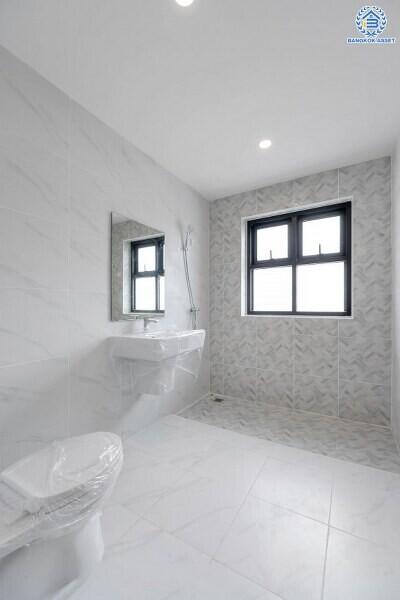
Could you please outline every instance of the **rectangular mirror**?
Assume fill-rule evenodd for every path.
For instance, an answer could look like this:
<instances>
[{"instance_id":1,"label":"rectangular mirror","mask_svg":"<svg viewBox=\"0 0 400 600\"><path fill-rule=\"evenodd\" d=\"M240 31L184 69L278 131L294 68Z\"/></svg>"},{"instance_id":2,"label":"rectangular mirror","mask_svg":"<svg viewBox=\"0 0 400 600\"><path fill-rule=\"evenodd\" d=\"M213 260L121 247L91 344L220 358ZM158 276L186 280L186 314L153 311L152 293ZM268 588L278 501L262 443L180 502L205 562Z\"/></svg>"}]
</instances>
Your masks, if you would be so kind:
<instances>
[{"instance_id":1,"label":"rectangular mirror","mask_svg":"<svg viewBox=\"0 0 400 600\"><path fill-rule=\"evenodd\" d=\"M150 316L163 316L165 309L165 236L163 232L123 216L117 213L112 213L111 234L111 252L112 320L117 321Z\"/></svg>"}]
</instances>

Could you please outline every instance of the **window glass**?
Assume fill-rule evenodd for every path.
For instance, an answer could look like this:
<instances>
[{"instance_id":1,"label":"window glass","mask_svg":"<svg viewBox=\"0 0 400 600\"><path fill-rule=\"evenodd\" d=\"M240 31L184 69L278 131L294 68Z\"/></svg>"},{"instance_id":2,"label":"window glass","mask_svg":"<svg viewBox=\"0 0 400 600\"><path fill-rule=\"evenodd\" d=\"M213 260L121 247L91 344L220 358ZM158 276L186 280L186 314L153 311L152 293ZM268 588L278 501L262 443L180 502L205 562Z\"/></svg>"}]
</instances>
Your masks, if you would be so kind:
<instances>
[{"instance_id":1,"label":"window glass","mask_svg":"<svg viewBox=\"0 0 400 600\"><path fill-rule=\"evenodd\" d=\"M288 312L292 311L292 266L279 267L259 269L254 269L253 280L253 311L277 311Z\"/></svg>"},{"instance_id":2,"label":"window glass","mask_svg":"<svg viewBox=\"0 0 400 600\"><path fill-rule=\"evenodd\" d=\"M329 263L323 263L300 265L297 268L297 310L301 312L344 312L345 308L344 303L344 262L333 262Z\"/></svg>"},{"instance_id":3,"label":"window glass","mask_svg":"<svg viewBox=\"0 0 400 600\"><path fill-rule=\"evenodd\" d=\"M165 309L165 278L164 276L160 276L159 281L159 292L160 296L159 303L159 310L164 311Z\"/></svg>"},{"instance_id":4,"label":"window glass","mask_svg":"<svg viewBox=\"0 0 400 600\"><path fill-rule=\"evenodd\" d=\"M138 271L140 272L155 271L156 267L156 249L155 245L151 246L138 247Z\"/></svg>"},{"instance_id":5,"label":"window glass","mask_svg":"<svg viewBox=\"0 0 400 600\"><path fill-rule=\"evenodd\" d=\"M257 229L257 260L259 261L275 259L282 259L288 257L288 225L284 225L270 226L268 227Z\"/></svg>"},{"instance_id":6,"label":"window glass","mask_svg":"<svg viewBox=\"0 0 400 600\"><path fill-rule=\"evenodd\" d=\"M302 222L302 235L303 239L302 256L310 256L322 254L336 253L340 252L341 229L340 216L334 216L317 219L306 220Z\"/></svg>"},{"instance_id":7,"label":"window glass","mask_svg":"<svg viewBox=\"0 0 400 600\"><path fill-rule=\"evenodd\" d=\"M136 297L135 299L136 303L135 310L140 311L156 310L156 281L155 277L140 277L136 279L135 287Z\"/></svg>"}]
</instances>

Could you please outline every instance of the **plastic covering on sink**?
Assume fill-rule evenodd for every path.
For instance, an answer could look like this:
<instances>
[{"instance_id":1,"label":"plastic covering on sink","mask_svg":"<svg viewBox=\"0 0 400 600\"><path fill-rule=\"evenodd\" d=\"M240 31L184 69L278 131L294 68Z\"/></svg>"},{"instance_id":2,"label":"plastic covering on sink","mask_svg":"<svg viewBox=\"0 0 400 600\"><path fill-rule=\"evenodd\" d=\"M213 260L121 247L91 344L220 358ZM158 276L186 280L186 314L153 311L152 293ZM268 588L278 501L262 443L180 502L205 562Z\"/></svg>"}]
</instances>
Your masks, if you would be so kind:
<instances>
[{"instance_id":1,"label":"plastic covering on sink","mask_svg":"<svg viewBox=\"0 0 400 600\"><path fill-rule=\"evenodd\" d=\"M114 360L115 367L119 372L125 393L159 395L170 392L175 389L177 377L181 375L197 378L199 373L202 357L202 349L199 349L159 362L123 359Z\"/></svg>"},{"instance_id":2,"label":"plastic covering on sink","mask_svg":"<svg viewBox=\"0 0 400 600\"><path fill-rule=\"evenodd\" d=\"M111 492L123 464L123 455L121 439L116 435L111 433L95 433L52 443L41 450L19 461L1 473L0 478L0 558L18 548L49 537L56 537L94 515Z\"/></svg>"},{"instance_id":3,"label":"plastic covering on sink","mask_svg":"<svg viewBox=\"0 0 400 600\"><path fill-rule=\"evenodd\" d=\"M168 331L152 332L129 335L115 336L109 339L111 356L119 358L142 361L162 362L170 358L198 350L203 347L205 338L205 330L172 331Z\"/></svg>"},{"instance_id":4,"label":"plastic covering on sink","mask_svg":"<svg viewBox=\"0 0 400 600\"><path fill-rule=\"evenodd\" d=\"M110 354L114 367L123 389L123 395L127 398L142 394L161 395L172 391L176 387L177 379L181 375L197 378L200 370L203 349L206 332L202 330L191 330L187 331L167 331L151 332L133 335L117 336L110 338Z\"/></svg>"}]
</instances>

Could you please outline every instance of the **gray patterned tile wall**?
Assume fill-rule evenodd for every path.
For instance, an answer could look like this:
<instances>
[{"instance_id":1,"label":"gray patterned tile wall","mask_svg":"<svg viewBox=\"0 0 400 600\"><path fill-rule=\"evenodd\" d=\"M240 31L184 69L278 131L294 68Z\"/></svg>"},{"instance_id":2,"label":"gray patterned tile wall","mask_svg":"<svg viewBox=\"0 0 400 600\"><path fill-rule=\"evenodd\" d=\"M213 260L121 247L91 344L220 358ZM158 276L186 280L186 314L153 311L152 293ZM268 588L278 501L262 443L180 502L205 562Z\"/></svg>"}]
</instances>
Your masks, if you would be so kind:
<instances>
[{"instance_id":1,"label":"gray patterned tile wall","mask_svg":"<svg viewBox=\"0 0 400 600\"><path fill-rule=\"evenodd\" d=\"M390 195L391 165L390 158L384 158L313 175L218 200L212 204L210 215L210 256L211 266L210 308L211 388L215 393L255 400L266 404L295 409L379 425L390 425L391 389L391 200ZM241 218L348 197L353 199L353 320L315 318L241 317Z\"/></svg>"}]
</instances>

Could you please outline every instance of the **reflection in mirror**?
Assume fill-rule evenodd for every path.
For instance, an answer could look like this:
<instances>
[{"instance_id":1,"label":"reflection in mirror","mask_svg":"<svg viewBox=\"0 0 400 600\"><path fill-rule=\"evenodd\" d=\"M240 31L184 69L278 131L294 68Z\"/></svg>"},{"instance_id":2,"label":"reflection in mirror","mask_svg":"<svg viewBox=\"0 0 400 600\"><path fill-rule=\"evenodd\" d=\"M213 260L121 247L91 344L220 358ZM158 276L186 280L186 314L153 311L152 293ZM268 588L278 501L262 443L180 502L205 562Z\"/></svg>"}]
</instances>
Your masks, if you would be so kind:
<instances>
[{"instance_id":1,"label":"reflection in mirror","mask_svg":"<svg viewBox=\"0 0 400 600\"><path fill-rule=\"evenodd\" d=\"M164 233L116 213L112 213L111 241L112 281L112 320L125 320L153 315L163 316L165 309L165 238Z\"/></svg>"}]
</instances>

